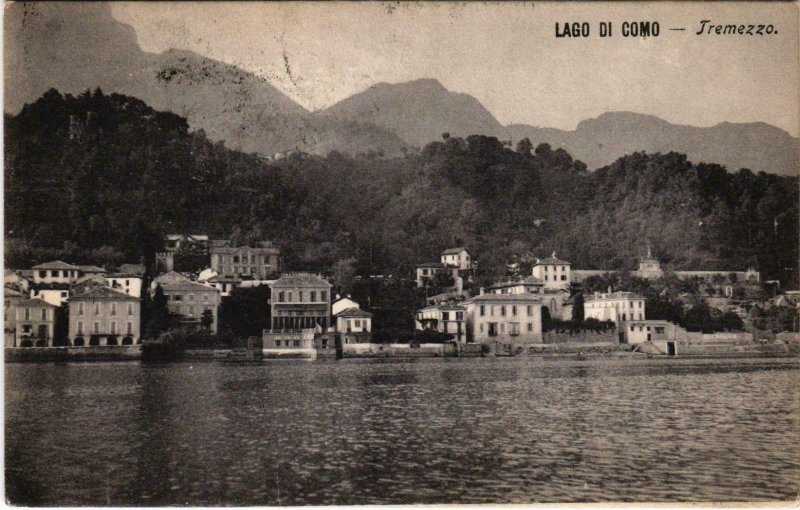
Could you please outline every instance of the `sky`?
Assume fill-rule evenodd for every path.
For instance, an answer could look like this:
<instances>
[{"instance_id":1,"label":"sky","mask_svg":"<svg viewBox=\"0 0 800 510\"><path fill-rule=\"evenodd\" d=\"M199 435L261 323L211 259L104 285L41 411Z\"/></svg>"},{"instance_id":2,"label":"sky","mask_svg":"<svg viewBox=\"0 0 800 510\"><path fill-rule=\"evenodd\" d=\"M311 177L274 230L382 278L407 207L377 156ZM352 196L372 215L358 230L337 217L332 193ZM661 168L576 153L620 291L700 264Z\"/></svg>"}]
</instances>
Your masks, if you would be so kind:
<instances>
[{"instance_id":1,"label":"sky","mask_svg":"<svg viewBox=\"0 0 800 510\"><path fill-rule=\"evenodd\" d=\"M629 111L655 115L673 123L707 127L722 122L767 122L798 136L799 109L798 4L789 3L529 3L314 3L220 3L192 2L184 3L112 3L113 17L134 27L142 50L158 53L171 48L185 49L238 66L265 78L310 111L324 108L379 82L395 83L424 78L437 78L447 89L475 96L503 124L520 123L573 130L579 121L610 111ZM703 19L713 24L773 25L773 35L697 35ZM632 21L657 21L661 30L658 37L622 37L622 23ZM590 36L585 38L555 37L556 23L589 22ZM612 37L599 38L600 21L612 22Z\"/></svg>"}]
</instances>

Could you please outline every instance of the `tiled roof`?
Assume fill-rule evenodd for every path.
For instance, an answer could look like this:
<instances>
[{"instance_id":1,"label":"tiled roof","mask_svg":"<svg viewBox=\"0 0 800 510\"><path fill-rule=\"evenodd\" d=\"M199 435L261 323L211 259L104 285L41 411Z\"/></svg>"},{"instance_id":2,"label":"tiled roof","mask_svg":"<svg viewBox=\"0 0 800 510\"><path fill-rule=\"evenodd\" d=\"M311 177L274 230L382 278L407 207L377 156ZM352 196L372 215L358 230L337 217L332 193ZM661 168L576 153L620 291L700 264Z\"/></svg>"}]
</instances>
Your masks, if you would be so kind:
<instances>
[{"instance_id":1,"label":"tiled roof","mask_svg":"<svg viewBox=\"0 0 800 510\"><path fill-rule=\"evenodd\" d=\"M418 268L442 268L445 266L440 262L425 262L427 263L422 263L417 265Z\"/></svg>"},{"instance_id":2,"label":"tiled roof","mask_svg":"<svg viewBox=\"0 0 800 510\"><path fill-rule=\"evenodd\" d=\"M56 306L49 303L39 298L33 298L31 299L23 300L16 305L19 307L40 307L57 308Z\"/></svg>"},{"instance_id":3,"label":"tiled roof","mask_svg":"<svg viewBox=\"0 0 800 510\"><path fill-rule=\"evenodd\" d=\"M371 318L373 315L370 313L355 307L351 307L344 310L336 314L336 317L342 317Z\"/></svg>"},{"instance_id":4,"label":"tiled roof","mask_svg":"<svg viewBox=\"0 0 800 510\"><path fill-rule=\"evenodd\" d=\"M521 294L485 294L473 297L468 302L497 302L501 301L506 302L516 302L537 303L541 303L541 296L528 293Z\"/></svg>"},{"instance_id":5,"label":"tiled roof","mask_svg":"<svg viewBox=\"0 0 800 510\"><path fill-rule=\"evenodd\" d=\"M442 255L447 255L458 254L463 251L468 251L463 247L459 247L455 248L451 248L447 249L442 252Z\"/></svg>"},{"instance_id":6,"label":"tiled roof","mask_svg":"<svg viewBox=\"0 0 800 510\"><path fill-rule=\"evenodd\" d=\"M331 287L332 286L329 282L317 275L309 273L289 273L283 275L272 284L273 287L285 287L308 286L316 287L321 286Z\"/></svg>"},{"instance_id":7,"label":"tiled roof","mask_svg":"<svg viewBox=\"0 0 800 510\"><path fill-rule=\"evenodd\" d=\"M53 269L62 270L80 270L80 267L58 260L48 262L34 266L33 265L32 269L37 270L48 270Z\"/></svg>"},{"instance_id":8,"label":"tiled roof","mask_svg":"<svg viewBox=\"0 0 800 510\"><path fill-rule=\"evenodd\" d=\"M563 265L571 265L571 263L567 261L559 259L555 257L547 257L549 258L541 259L533 265L535 266L540 265L554 265L558 264Z\"/></svg>"},{"instance_id":9,"label":"tiled roof","mask_svg":"<svg viewBox=\"0 0 800 510\"><path fill-rule=\"evenodd\" d=\"M85 299L110 299L129 300L138 301L138 298L123 293L104 286L98 286L78 295L72 296L69 301Z\"/></svg>"},{"instance_id":10,"label":"tiled roof","mask_svg":"<svg viewBox=\"0 0 800 510\"><path fill-rule=\"evenodd\" d=\"M174 271L170 271L154 278L153 282L157 284L164 282L190 281L189 277L181 273Z\"/></svg>"},{"instance_id":11,"label":"tiled roof","mask_svg":"<svg viewBox=\"0 0 800 510\"><path fill-rule=\"evenodd\" d=\"M104 273L107 271L106 270L100 267L92 265L82 265L77 267L83 272L90 273Z\"/></svg>"},{"instance_id":12,"label":"tiled roof","mask_svg":"<svg viewBox=\"0 0 800 510\"><path fill-rule=\"evenodd\" d=\"M516 281L510 281L500 282L493 285L488 288L492 289L512 287L523 285L544 285L543 281L533 276L530 276L522 280Z\"/></svg>"},{"instance_id":13,"label":"tiled roof","mask_svg":"<svg viewBox=\"0 0 800 510\"><path fill-rule=\"evenodd\" d=\"M4 297L20 297L24 295L26 295L21 291L12 287L7 286L5 287L4 288Z\"/></svg>"},{"instance_id":14,"label":"tiled roof","mask_svg":"<svg viewBox=\"0 0 800 510\"><path fill-rule=\"evenodd\" d=\"M120 273L111 273L106 275L105 278L133 278L142 279L142 276L138 274L130 273L118 272Z\"/></svg>"}]
</instances>

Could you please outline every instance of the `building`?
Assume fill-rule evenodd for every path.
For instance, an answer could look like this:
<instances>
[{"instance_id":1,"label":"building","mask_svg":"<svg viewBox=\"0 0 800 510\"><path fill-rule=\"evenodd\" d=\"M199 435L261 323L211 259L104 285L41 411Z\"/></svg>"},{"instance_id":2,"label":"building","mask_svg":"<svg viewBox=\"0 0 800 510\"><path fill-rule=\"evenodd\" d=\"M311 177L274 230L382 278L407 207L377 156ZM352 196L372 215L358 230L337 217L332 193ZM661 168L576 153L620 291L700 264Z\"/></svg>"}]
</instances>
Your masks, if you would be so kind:
<instances>
[{"instance_id":1,"label":"building","mask_svg":"<svg viewBox=\"0 0 800 510\"><path fill-rule=\"evenodd\" d=\"M271 291L271 327L272 331L281 330L318 329L324 332L330 325L331 310L330 297L330 290L332 285L318 275L307 273L287 273L276 280L270 285Z\"/></svg>"},{"instance_id":2,"label":"building","mask_svg":"<svg viewBox=\"0 0 800 510\"><path fill-rule=\"evenodd\" d=\"M678 331L684 331L676 325L668 321L662 320L636 320L634 321L629 321L621 331L620 338L626 343L633 345L637 345L646 342L674 341L678 339Z\"/></svg>"},{"instance_id":3,"label":"building","mask_svg":"<svg viewBox=\"0 0 800 510\"><path fill-rule=\"evenodd\" d=\"M245 276L257 279L264 279L280 271L280 250L269 241L262 242L258 247L244 246L233 246L229 240L212 240L209 247L210 267L222 276Z\"/></svg>"},{"instance_id":4,"label":"building","mask_svg":"<svg viewBox=\"0 0 800 510\"><path fill-rule=\"evenodd\" d=\"M142 264L133 264L127 263L120 265L117 269L118 273L138 275L143 277L146 272L146 267Z\"/></svg>"},{"instance_id":5,"label":"building","mask_svg":"<svg viewBox=\"0 0 800 510\"><path fill-rule=\"evenodd\" d=\"M119 273L114 273L105 276L106 285L111 288L119 291L136 298L140 298L142 294L142 288L143 280L141 276L135 274Z\"/></svg>"},{"instance_id":6,"label":"building","mask_svg":"<svg viewBox=\"0 0 800 510\"><path fill-rule=\"evenodd\" d=\"M466 342L467 338L466 323L466 306L459 304L446 303L438 305L430 306L418 310L415 314L416 328L419 330L432 330L447 334L452 334L455 341L461 343Z\"/></svg>"},{"instance_id":7,"label":"building","mask_svg":"<svg viewBox=\"0 0 800 510\"><path fill-rule=\"evenodd\" d=\"M75 295L84 293L98 286L107 286L106 281L104 276L100 274L90 274L82 276L69 286L71 295Z\"/></svg>"},{"instance_id":8,"label":"building","mask_svg":"<svg viewBox=\"0 0 800 510\"><path fill-rule=\"evenodd\" d=\"M335 300L332 302L331 306L332 314L335 316L342 311L349 308L360 308L360 304L352 300L349 296L341 297L337 295Z\"/></svg>"},{"instance_id":9,"label":"building","mask_svg":"<svg viewBox=\"0 0 800 510\"><path fill-rule=\"evenodd\" d=\"M727 283L743 283L756 284L761 281L759 272L753 268L749 268L745 271L688 270L671 271L679 280L691 280L695 278L709 282L713 282L721 285ZM640 259L638 269L630 272L631 276L645 279L654 280L662 277L666 274L659 260L652 256L649 244L646 256ZM580 283L591 277L616 273L620 271L604 269L600 270L572 270L572 279L573 283Z\"/></svg>"},{"instance_id":10,"label":"building","mask_svg":"<svg viewBox=\"0 0 800 510\"><path fill-rule=\"evenodd\" d=\"M242 286L242 279L237 277L216 276L207 280L207 284L208 284L218 289L221 297L228 297L233 290Z\"/></svg>"},{"instance_id":11,"label":"building","mask_svg":"<svg viewBox=\"0 0 800 510\"><path fill-rule=\"evenodd\" d=\"M508 281L496 283L487 289L487 292L495 294L523 294L527 293L536 294L544 294L544 282L540 279L534 276L530 276L522 280L516 281Z\"/></svg>"},{"instance_id":12,"label":"building","mask_svg":"<svg viewBox=\"0 0 800 510\"><path fill-rule=\"evenodd\" d=\"M435 262L430 262L426 263L420 264L416 267L416 279L417 287L423 287L427 285L439 274L444 274L447 270L443 263Z\"/></svg>"},{"instance_id":13,"label":"building","mask_svg":"<svg viewBox=\"0 0 800 510\"><path fill-rule=\"evenodd\" d=\"M173 253L183 249L190 249L207 250L209 245L209 239L208 235L202 234L193 234L189 235L179 234L168 234L164 236L164 241L165 251L169 253Z\"/></svg>"},{"instance_id":14,"label":"building","mask_svg":"<svg viewBox=\"0 0 800 510\"><path fill-rule=\"evenodd\" d=\"M197 277L197 281L202 283L207 281L214 277L219 276L219 273L213 269L209 267L204 269L198 273Z\"/></svg>"},{"instance_id":15,"label":"building","mask_svg":"<svg viewBox=\"0 0 800 510\"><path fill-rule=\"evenodd\" d=\"M191 282L191 279L187 275L174 271L170 271L154 278L151 284L151 290L155 290L155 288L159 285L171 284L185 282Z\"/></svg>"},{"instance_id":16,"label":"building","mask_svg":"<svg viewBox=\"0 0 800 510\"><path fill-rule=\"evenodd\" d=\"M30 298L38 298L43 300L54 306L59 307L66 303L70 295L69 289L64 285L52 285L51 288L46 288L49 286L39 286L35 287L30 290Z\"/></svg>"},{"instance_id":17,"label":"building","mask_svg":"<svg viewBox=\"0 0 800 510\"><path fill-rule=\"evenodd\" d=\"M26 294L22 291L12 287L4 287L4 347L16 347L16 320L17 310L19 303L26 299Z\"/></svg>"},{"instance_id":18,"label":"building","mask_svg":"<svg viewBox=\"0 0 800 510\"><path fill-rule=\"evenodd\" d=\"M618 326L625 322L634 320L641 321L646 320L645 307L645 298L637 295L631 292L616 292L612 293L597 293L585 297L584 306L584 315L585 319L594 318L600 321L612 321Z\"/></svg>"},{"instance_id":19,"label":"building","mask_svg":"<svg viewBox=\"0 0 800 510\"><path fill-rule=\"evenodd\" d=\"M218 323L218 309L220 301L220 293L218 289L212 286L193 282L188 279L184 280L177 279L160 283L161 287L166 298L169 312L181 316L181 331L186 332L204 331L205 327L203 323L203 317L206 312L211 312L211 323L208 327L208 332L213 335L217 333Z\"/></svg>"},{"instance_id":20,"label":"building","mask_svg":"<svg viewBox=\"0 0 800 510\"><path fill-rule=\"evenodd\" d=\"M80 265L79 268L81 277L82 276L94 274L99 275L104 275L107 271L103 268L97 266L91 265Z\"/></svg>"},{"instance_id":21,"label":"building","mask_svg":"<svg viewBox=\"0 0 800 510\"><path fill-rule=\"evenodd\" d=\"M541 260L536 258L532 271L532 275L543 282L545 289L568 289L571 281L571 263L557 258L554 251L552 256Z\"/></svg>"},{"instance_id":22,"label":"building","mask_svg":"<svg viewBox=\"0 0 800 510\"><path fill-rule=\"evenodd\" d=\"M32 267L33 273L33 284L70 284L77 280L81 275L81 271L80 267L58 260L50 262L44 263Z\"/></svg>"},{"instance_id":23,"label":"building","mask_svg":"<svg viewBox=\"0 0 800 510\"><path fill-rule=\"evenodd\" d=\"M336 323L336 332L341 336L343 344L362 343L368 343L371 341L372 321L372 314L363 310L358 307L352 307L341 311L334 316Z\"/></svg>"},{"instance_id":24,"label":"building","mask_svg":"<svg viewBox=\"0 0 800 510\"><path fill-rule=\"evenodd\" d=\"M464 247L457 247L444 250L441 255L441 262L444 266L458 269L462 271L467 271L472 269L472 261L469 253Z\"/></svg>"},{"instance_id":25,"label":"building","mask_svg":"<svg viewBox=\"0 0 800 510\"><path fill-rule=\"evenodd\" d=\"M30 287L32 282L27 278L22 276L18 271L9 270L5 270L4 275L4 286L6 287L11 286L22 292L27 292Z\"/></svg>"},{"instance_id":26,"label":"building","mask_svg":"<svg viewBox=\"0 0 800 510\"><path fill-rule=\"evenodd\" d=\"M477 343L492 343L496 342L516 344L525 343L542 343L542 304L540 296L533 294L483 294L472 298L465 303L468 323L468 340Z\"/></svg>"},{"instance_id":27,"label":"building","mask_svg":"<svg viewBox=\"0 0 800 510\"><path fill-rule=\"evenodd\" d=\"M55 327L55 311L57 307L39 298L35 298L20 301L16 306L16 334L15 347L52 347L53 343Z\"/></svg>"},{"instance_id":28,"label":"building","mask_svg":"<svg viewBox=\"0 0 800 510\"><path fill-rule=\"evenodd\" d=\"M106 287L98 287L79 295L72 296L69 300L69 337L71 346L98 346L131 345L141 343L141 303L137 297Z\"/></svg>"}]
</instances>

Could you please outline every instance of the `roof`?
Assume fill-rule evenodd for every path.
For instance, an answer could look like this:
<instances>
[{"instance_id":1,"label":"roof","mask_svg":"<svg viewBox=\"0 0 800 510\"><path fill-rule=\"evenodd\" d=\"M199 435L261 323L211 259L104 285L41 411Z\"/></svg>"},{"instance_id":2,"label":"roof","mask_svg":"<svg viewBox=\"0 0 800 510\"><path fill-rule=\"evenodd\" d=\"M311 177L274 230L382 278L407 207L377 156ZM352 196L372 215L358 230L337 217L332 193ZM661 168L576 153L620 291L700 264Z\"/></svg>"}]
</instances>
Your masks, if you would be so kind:
<instances>
[{"instance_id":1,"label":"roof","mask_svg":"<svg viewBox=\"0 0 800 510\"><path fill-rule=\"evenodd\" d=\"M93 265L80 265L82 266L78 266L81 271L87 273L104 273L107 271L106 270L100 267Z\"/></svg>"},{"instance_id":2,"label":"roof","mask_svg":"<svg viewBox=\"0 0 800 510\"><path fill-rule=\"evenodd\" d=\"M86 299L103 299L112 300L116 299L121 300L125 300L138 301L138 298L129 295L104 286L98 286L78 295L73 296L69 299L70 301Z\"/></svg>"},{"instance_id":3,"label":"roof","mask_svg":"<svg viewBox=\"0 0 800 510\"><path fill-rule=\"evenodd\" d=\"M94 274L89 274L81 277L76 280L73 284L78 285L85 282L92 281L102 284L105 284L105 279L101 276Z\"/></svg>"},{"instance_id":4,"label":"roof","mask_svg":"<svg viewBox=\"0 0 800 510\"><path fill-rule=\"evenodd\" d=\"M241 283L243 280L240 278L232 276L217 276L219 275L210 277L205 281L215 283Z\"/></svg>"},{"instance_id":5,"label":"roof","mask_svg":"<svg viewBox=\"0 0 800 510\"><path fill-rule=\"evenodd\" d=\"M123 264L119 266L118 271L120 273L127 273L131 274L144 275L146 269L144 265L140 264Z\"/></svg>"},{"instance_id":6,"label":"roof","mask_svg":"<svg viewBox=\"0 0 800 510\"><path fill-rule=\"evenodd\" d=\"M608 294L607 293L595 295L594 294L585 296L585 302L596 301L610 301L614 300L637 299L644 299L644 297L629 291L620 291Z\"/></svg>"},{"instance_id":7,"label":"roof","mask_svg":"<svg viewBox=\"0 0 800 510\"><path fill-rule=\"evenodd\" d=\"M109 279L110 278L132 278L143 279L142 275L132 273L128 273L120 272L118 273L112 273L105 275L105 278Z\"/></svg>"},{"instance_id":8,"label":"roof","mask_svg":"<svg viewBox=\"0 0 800 510\"><path fill-rule=\"evenodd\" d=\"M355 307L351 307L344 310L335 315L337 317L352 317L371 318L373 315L370 313Z\"/></svg>"},{"instance_id":9,"label":"roof","mask_svg":"<svg viewBox=\"0 0 800 510\"><path fill-rule=\"evenodd\" d=\"M478 303L483 302L513 302L536 303L541 303L541 297L538 295L527 293L523 293L521 294L485 294L473 297L467 302L474 302Z\"/></svg>"},{"instance_id":10,"label":"roof","mask_svg":"<svg viewBox=\"0 0 800 510\"><path fill-rule=\"evenodd\" d=\"M419 309L415 313L431 310L451 310L462 311L466 309L464 305L445 303L440 304L432 305Z\"/></svg>"},{"instance_id":11,"label":"roof","mask_svg":"<svg viewBox=\"0 0 800 510\"><path fill-rule=\"evenodd\" d=\"M189 277L181 273L174 271L170 271L154 278L153 282L157 284L163 282L186 281L190 281Z\"/></svg>"},{"instance_id":12,"label":"roof","mask_svg":"<svg viewBox=\"0 0 800 510\"><path fill-rule=\"evenodd\" d=\"M185 281L167 282L161 284L162 289L164 292L171 291L186 290L201 291L218 292L218 288L202 284L188 280Z\"/></svg>"},{"instance_id":13,"label":"roof","mask_svg":"<svg viewBox=\"0 0 800 510\"><path fill-rule=\"evenodd\" d=\"M333 286L328 281L315 274L307 273L288 273L283 275L274 282L272 284L273 287L317 287L322 286L329 287Z\"/></svg>"},{"instance_id":14,"label":"roof","mask_svg":"<svg viewBox=\"0 0 800 510\"><path fill-rule=\"evenodd\" d=\"M80 270L80 267L59 260L48 262L31 267L35 270L46 269L57 269L76 270Z\"/></svg>"},{"instance_id":15,"label":"roof","mask_svg":"<svg viewBox=\"0 0 800 510\"><path fill-rule=\"evenodd\" d=\"M544 285L544 281L532 276L530 276L522 280L516 281L511 281L499 282L488 288L492 289L501 288L514 287L522 285L535 285L540 286Z\"/></svg>"},{"instance_id":16,"label":"roof","mask_svg":"<svg viewBox=\"0 0 800 510\"><path fill-rule=\"evenodd\" d=\"M549 257L547 258L538 260L533 266L544 265L554 265L558 264L563 265L571 265L571 263L567 261L553 257Z\"/></svg>"},{"instance_id":17,"label":"roof","mask_svg":"<svg viewBox=\"0 0 800 510\"><path fill-rule=\"evenodd\" d=\"M467 251L466 248L462 247L459 247L455 248L450 248L443 251L442 254L443 255L459 254L463 251Z\"/></svg>"},{"instance_id":18,"label":"roof","mask_svg":"<svg viewBox=\"0 0 800 510\"><path fill-rule=\"evenodd\" d=\"M425 262L427 263L422 263L417 265L416 267L421 268L442 268L445 266L440 262Z\"/></svg>"},{"instance_id":19,"label":"roof","mask_svg":"<svg viewBox=\"0 0 800 510\"><path fill-rule=\"evenodd\" d=\"M24 293L19 290L12 287L10 287L6 286L5 288L4 286L4 297L20 297L26 294L24 294Z\"/></svg>"},{"instance_id":20,"label":"roof","mask_svg":"<svg viewBox=\"0 0 800 510\"><path fill-rule=\"evenodd\" d=\"M16 305L19 307L40 307L57 308L56 306L49 303L40 298L34 298L21 301Z\"/></svg>"}]
</instances>

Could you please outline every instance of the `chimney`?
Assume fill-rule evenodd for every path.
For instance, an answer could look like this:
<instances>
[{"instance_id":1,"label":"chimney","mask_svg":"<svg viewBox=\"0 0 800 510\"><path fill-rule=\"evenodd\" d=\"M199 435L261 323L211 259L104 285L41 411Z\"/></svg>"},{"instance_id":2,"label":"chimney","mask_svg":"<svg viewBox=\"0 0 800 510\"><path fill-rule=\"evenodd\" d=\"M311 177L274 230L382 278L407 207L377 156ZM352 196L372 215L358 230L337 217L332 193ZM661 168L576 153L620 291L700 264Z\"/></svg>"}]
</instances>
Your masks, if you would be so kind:
<instances>
[{"instance_id":1,"label":"chimney","mask_svg":"<svg viewBox=\"0 0 800 510\"><path fill-rule=\"evenodd\" d=\"M485 293L484 287L481 286L479 289L479 295L484 295L484 291Z\"/></svg>"}]
</instances>

